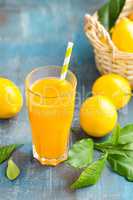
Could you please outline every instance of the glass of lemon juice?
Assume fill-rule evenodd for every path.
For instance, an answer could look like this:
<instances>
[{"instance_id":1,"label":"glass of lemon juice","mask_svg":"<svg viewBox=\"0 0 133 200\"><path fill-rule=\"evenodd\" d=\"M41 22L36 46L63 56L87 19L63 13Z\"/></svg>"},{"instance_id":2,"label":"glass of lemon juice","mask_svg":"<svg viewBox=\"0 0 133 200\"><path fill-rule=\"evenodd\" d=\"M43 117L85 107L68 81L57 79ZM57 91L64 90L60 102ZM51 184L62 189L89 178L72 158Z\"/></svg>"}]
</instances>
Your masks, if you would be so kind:
<instances>
[{"instance_id":1,"label":"glass of lemon juice","mask_svg":"<svg viewBox=\"0 0 133 200\"><path fill-rule=\"evenodd\" d=\"M39 160L41 164L52 165L56 165L67 158L68 144L71 124L72 122L74 111L75 97L77 81L75 76L72 72L68 70L67 74L64 80L60 80L61 67L53 66L44 67L38 68L34 70L27 76L26 81L26 94L27 104L29 116L32 132L33 154L35 158Z\"/></svg>"}]
</instances>

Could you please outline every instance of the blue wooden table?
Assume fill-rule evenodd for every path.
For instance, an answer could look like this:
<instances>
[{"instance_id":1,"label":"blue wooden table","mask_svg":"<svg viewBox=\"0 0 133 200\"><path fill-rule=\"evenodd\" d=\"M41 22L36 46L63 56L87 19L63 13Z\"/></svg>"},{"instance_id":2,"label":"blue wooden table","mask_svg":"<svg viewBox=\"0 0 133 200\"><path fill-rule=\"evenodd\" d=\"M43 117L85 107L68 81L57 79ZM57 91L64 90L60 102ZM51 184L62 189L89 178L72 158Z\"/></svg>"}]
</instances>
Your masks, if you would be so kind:
<instances>
[{"instance_id":1,"label":"blue wooden table","mask_svg":"<svg viewBox=\"0 0 133 200\"><path fill-rule=\"evenodd\" d=\"M26 76L34 67L48 65L62 65L64 55L66 46L69 40L74 41L75 44L73 54L71 61L71 68L78 78L78 92L80 92L80 98L76 107L76 114L74 123L78 123L78 108L85 95L90 89L93 82L99 75L95 67L93 52L83 32L83 17L86 12L92 13L105 1L101 0L69 0L65 1L61 0L0 0L0 76L5 76L12 80L18 85L19 85L24 95L24 81ZM77 176L78 172L67 166L62 164L54 168L41 166L39 163L32 158L31 141L31 135L25 103L22 110L18 116L10 120L0 121L0 144L19 143L24 143L24 145L21 149L14 153L13 157L22 170L20 177L15 182L11 182L4 176L6 163L0 166L0 200L54 200L126 200L133 199L133 184L127 181L122 177L112 172L109 166L105 169L101 179L97 185L80 190L74 191L70 190L69 186ZM132 111L133 101L127 107L120 111L119 116L119 120L122 125L128 122L132 122L133 110ZM82 134L72 134L72 140L74 141L82 137Z\"/></svg>"}]
</instances>

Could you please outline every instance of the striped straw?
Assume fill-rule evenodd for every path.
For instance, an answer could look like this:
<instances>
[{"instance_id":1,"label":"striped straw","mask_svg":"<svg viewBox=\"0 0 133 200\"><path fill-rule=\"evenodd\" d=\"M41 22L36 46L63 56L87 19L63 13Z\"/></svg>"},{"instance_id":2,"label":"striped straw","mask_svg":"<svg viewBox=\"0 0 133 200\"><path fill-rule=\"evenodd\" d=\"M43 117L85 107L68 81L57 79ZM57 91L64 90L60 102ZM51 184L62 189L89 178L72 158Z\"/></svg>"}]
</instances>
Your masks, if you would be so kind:
<instances>
[{"instance_id":1,"label":"striped straw","mask_svg":"<svg viewBox=\"0 0 133 200\"><path fill-rule=\"evenodd\" d=\"M75 45L71 42L68 42L68 44L65 56L64 63L62 68L61 75L60 79L63 80L64 80L67 74L68 69L71 55L72 53L73 45Z\"/></svg>"}]
</instances>

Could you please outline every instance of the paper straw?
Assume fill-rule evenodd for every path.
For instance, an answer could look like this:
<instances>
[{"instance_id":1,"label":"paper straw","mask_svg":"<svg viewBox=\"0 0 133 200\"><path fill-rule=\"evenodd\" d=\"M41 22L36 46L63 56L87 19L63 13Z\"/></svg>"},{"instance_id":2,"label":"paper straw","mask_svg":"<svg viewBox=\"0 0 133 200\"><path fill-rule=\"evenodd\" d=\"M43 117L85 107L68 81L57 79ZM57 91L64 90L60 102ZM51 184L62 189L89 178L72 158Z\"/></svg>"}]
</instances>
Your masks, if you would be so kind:
<instances>
[{"instance_id":1,"label":"paper straw","mask_svg":"<svg viewBox=\"0 0 133 200\"><path fill-rule=\"evenodd\" d=\"M64 62L61 73L61 78L60 76L61 80L64 80L66 77L68 69L71 56L73 47L74 44L72 42L68 42L68 44L65 56Z\"/></svg>"}]
</instances>

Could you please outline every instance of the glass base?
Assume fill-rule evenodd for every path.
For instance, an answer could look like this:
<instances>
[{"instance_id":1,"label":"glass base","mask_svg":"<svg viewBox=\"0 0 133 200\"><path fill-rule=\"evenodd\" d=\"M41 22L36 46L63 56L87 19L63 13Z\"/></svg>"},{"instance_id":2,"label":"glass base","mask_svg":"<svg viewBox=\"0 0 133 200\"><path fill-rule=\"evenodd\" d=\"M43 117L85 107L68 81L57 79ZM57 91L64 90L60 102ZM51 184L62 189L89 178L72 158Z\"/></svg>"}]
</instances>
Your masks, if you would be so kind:
<instances>
[{"instance_id":1,"label":"glass base","mask_svg":"<svg viewBox=\"0 0 133 200\"><path fill-rule=\"evenodd\" d=\"M35 149L34 144L33 147L33 157L36 159L43 165L55 166L64 161L67 159L67 151L65 154L58 158L54 159L44 158L40 158Z\"/></svg>"}]
</instances>

